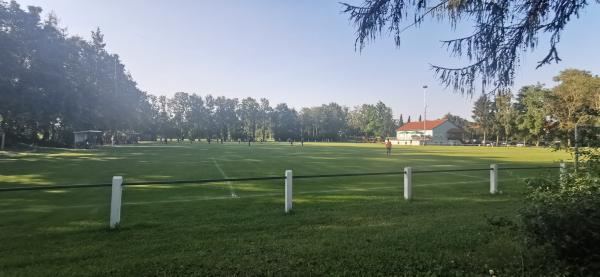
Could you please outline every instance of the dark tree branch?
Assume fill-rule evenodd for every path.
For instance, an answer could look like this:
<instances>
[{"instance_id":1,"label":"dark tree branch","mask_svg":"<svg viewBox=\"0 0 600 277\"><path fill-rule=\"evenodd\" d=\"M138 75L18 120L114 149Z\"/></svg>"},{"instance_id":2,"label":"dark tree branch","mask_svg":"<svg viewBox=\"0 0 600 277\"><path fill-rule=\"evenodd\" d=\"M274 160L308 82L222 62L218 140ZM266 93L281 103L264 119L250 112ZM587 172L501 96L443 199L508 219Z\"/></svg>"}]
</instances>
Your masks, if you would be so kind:
<instances>
[{"instance_id":1,"label":"dark tree branch","mask_svg":"<svg viewBox=\"0 0 600 277\"><path fill-rule=\"evenodd\" d=\"M442 84L463 94L472 95L478 82L483 92L489 88L494 90L505 89L513 85L514 75L524 54L529 50L533 51L537 48L540 35L544 33L550 33L548 54L538 62L537 68L561 60L557 51L561 33L569 20L579 16L579 12L588 5L588 0L442 0L428 9L425 0L364 0L363 5L357 6L341 3L345 7L343 12L350 14L349 19L355 24L357 31L356 47L362 50L367 43L377 38L385 29L394 34L395 44L400 46L400 35L409 28L417 27L428 18L436 18L440 20L447 20L454 28L459 22L470 21L474 23L474 31L472 35L449 40L440 41L451 56L466 58L469 64L463 67L452 68L432 65L433 71ZM414 14L413 22L401 28L409 14Z\"/></svg>"}]
</instances>

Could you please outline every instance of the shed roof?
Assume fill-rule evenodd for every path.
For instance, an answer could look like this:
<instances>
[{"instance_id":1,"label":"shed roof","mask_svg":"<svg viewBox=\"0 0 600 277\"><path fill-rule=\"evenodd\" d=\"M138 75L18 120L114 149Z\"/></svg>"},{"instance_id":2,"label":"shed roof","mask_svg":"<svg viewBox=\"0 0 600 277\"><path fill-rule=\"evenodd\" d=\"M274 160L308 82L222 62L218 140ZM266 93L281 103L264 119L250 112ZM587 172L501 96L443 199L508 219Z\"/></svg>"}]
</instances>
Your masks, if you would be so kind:
<instances>
[{"instance_id":1,"label":"shed roof","mask_svg":"<svg viewBox=\"0 0 600 277\"><path fill-rule=\"evenodd\" d=\"M441 125L447 121L447 119L438 119L436 120L430 120L414 122L410 122L405 124L397 129L397 131L414 131L427 130L431 130Z\"/></svg>"}]
</instances>

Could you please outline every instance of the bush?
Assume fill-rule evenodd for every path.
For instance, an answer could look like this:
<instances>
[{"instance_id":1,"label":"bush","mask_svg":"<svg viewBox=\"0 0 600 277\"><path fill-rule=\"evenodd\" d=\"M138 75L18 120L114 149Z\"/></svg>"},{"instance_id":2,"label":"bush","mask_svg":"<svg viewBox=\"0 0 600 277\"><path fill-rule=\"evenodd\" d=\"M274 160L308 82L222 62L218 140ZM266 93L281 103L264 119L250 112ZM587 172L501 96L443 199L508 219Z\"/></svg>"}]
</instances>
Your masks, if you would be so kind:
<instances>
[{"instance_id":1,"label":"bush","mask_svg":"<svg viewBox=\"0 0 600 277\"><path fill-rule=\"evenodd\" d=\"M564 262L572 270L582 274L591 274L600 270L600 179L591 168L565 174L556 180L546 179L532 179L527 181L528 189L525 206L521 212L525 232L532 243L550 246L555 252L556 256Z\"/></svg>"}]
</instances>

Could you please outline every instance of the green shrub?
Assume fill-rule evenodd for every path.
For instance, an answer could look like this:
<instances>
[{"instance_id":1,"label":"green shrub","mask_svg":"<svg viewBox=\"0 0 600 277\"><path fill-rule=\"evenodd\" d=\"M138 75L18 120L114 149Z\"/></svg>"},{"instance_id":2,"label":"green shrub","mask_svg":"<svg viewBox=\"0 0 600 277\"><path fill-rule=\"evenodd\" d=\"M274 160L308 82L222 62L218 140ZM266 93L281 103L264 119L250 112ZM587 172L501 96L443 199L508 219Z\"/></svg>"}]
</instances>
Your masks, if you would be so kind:
<instances>
[{"instance_id":1,"label":"green shrub","mask_svg":"<svg viewBox=\"0 0 600 277\"><path fill-rule=\"evenodd\" d=\"M521 212L525 232L532 243L550 246L555 252L556 256L564 262L570 269L585 275L600 271L600 180L593 170L580 170L576 173L572 172L562 175L558 180L546 179L532 179L527 181L528 187L525 206Z\"/></svg>"}]
</instances>

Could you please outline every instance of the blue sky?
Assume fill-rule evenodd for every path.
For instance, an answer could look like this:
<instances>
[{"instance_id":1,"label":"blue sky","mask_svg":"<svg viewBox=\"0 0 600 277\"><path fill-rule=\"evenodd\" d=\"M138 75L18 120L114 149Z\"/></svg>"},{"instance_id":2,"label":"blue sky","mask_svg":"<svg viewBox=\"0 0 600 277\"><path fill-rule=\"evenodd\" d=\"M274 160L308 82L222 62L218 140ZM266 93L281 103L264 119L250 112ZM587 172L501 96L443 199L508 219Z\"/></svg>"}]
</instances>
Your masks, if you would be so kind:
<instances>
[{"instance_id":1,"label":"blue sky","mask_svg":"<svg viewBox=\"0 0 600 277\"><path fill-rule=\"evenodd\" d=\"M473 98L459 95L443 88L434 77L428 64L457 65L467 62L450 58L438 41L468 33L468 24L453 32L447 25L432 22L404 33L402 45L399 49L394 46L391 38L383 37L367 46L361 53L354 50L355 29L348 21L338 1L320 0L293 1L289 0L231 0L209 1L181 0L166 1L130 0L18 0L19 4L41 6L45 13L54 11L69 34L89 38L91 30L99 26L104 32L108 50L119 54L141 89L157 95L170 95L178 91L238 97L269 98L274 105L283 101L296 108L334 102L349 106L382 101L391 106L396 117L402 114L416 118L423 110L422 85L428 84L428 118L439 117L449 112L470 118ZM600 39L596 34L600 23L600 5L592 2L579 19L571 22L563 34L559 50L563 62L536 70L536 63L545 53L539 50L526 56L518 72L515 87L541 82L552 86L552 77L564 68L581 68L600 75L600 56L597 51Z\"/></svg>"}]
</instances>

